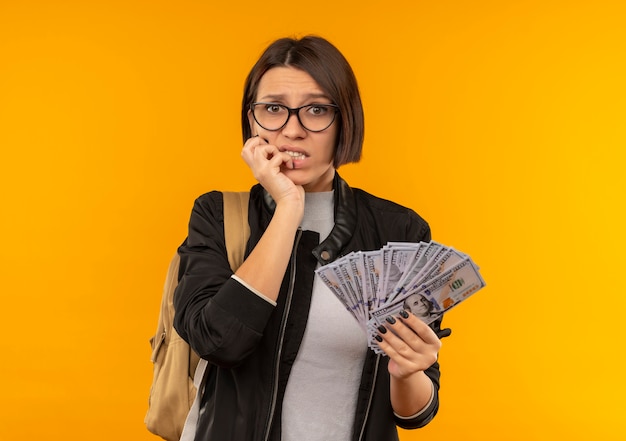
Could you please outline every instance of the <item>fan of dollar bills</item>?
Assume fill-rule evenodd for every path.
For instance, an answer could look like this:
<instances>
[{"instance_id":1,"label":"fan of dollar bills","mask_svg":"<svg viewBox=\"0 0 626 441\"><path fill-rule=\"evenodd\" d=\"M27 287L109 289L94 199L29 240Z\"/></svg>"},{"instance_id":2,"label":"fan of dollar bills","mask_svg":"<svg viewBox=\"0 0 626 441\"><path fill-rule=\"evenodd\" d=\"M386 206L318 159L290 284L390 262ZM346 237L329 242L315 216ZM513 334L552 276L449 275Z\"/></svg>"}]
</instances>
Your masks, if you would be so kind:
<instances>
[{"instance_id":1,"label":"fan of dollar bills","mask_svg":"<svg viewBox=\"0 0 626 441\"><path fill-rule=\"evenodd\" d=\"M402 309L412 312L427 324L434 322L450 309L485 286L478 268L469 256L454 249L435 242L410 243L406 242L390 242L379 250L363 252L354 252L316 270L319 277L355 317L368 336L368 344L377 354L381 351L374 337L378 333L377 328L390 316L397 316Z\"/></svg>"}]
</instances>

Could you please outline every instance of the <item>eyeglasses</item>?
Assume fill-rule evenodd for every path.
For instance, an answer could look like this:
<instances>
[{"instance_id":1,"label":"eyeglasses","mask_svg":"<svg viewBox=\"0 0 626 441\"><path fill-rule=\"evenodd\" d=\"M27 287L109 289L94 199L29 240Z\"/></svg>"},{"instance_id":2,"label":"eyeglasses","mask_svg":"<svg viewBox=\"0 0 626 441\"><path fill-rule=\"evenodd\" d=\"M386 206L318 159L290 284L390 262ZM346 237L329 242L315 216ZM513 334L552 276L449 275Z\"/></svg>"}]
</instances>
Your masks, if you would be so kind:
<instances>
[{"instance_id":1,"label":"eyeglasses","mask_svg":"<svg viewBox=\"0 0 626 441\"><path fill-rule=\"evenodd\" d=\"M328 128L334 121L339 111L339 106L332 104L312 104L303 106L296 108L290 108L281 104L260 102L250 104L250 108L255 120L263 129L271 131L275 131L279 130L285 126L293 114L297 116L299 123L307 130L311 132L320 132Z\"/></svg>"}]
</instances>

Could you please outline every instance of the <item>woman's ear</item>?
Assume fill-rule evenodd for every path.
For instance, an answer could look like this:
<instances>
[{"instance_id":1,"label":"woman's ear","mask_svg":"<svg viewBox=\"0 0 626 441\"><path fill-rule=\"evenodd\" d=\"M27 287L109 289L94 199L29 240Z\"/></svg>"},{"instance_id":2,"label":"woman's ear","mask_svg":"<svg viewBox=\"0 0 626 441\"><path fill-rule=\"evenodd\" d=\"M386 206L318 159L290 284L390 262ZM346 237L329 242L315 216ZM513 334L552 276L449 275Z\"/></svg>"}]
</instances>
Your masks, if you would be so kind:
<instances>
[{"instance_id":1,"label":"woman's ear","mask_svg":"<svg viewBox=\"0 0 626 441\"><path fill-rule=\"evenodd\" d=\"M250 109L249 109L247 113L250 129L250 130L252 137L256 136L258 135L254 118Z\"/></svg>"}]
</instances>

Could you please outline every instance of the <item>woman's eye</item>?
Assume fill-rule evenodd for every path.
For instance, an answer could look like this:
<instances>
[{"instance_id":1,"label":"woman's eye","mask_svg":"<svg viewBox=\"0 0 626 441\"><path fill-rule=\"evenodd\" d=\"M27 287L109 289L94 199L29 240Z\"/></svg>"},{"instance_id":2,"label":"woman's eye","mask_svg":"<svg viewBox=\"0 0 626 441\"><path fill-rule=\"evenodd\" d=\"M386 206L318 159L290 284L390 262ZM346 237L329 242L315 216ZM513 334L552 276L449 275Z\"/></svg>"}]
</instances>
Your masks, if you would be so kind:
<instances>
[{"instance_id":1,"label":"woman's eye","mask_svg":"<svg viewBox=\"0 0 626 441\"><path fill-rule=\"evenodd\" d=\"M326 107L324 106L311 106L309 109L309 111L312 115L317 116L323 115L324 114L328 111Z\"/></svg>"},{"instance_id":2,"label":"woman's eye","mask_svg":"<svg viewBox=\"0 0 626 441\"><path fill-rule=\"evenodd\" d=\"M277 105L267 105L266 107L266 111L270 113L277 113L281 111L281 106Z\"/></svg>"}]
</instances>

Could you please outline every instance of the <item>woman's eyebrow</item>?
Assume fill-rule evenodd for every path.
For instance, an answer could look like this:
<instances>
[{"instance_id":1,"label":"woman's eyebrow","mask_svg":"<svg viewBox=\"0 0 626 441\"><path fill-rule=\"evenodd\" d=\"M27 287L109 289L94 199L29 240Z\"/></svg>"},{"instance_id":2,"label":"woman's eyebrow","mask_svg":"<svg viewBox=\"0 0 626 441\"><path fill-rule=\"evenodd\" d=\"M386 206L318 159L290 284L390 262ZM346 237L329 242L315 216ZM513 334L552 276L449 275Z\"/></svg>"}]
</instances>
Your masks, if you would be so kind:
<instances>
[{"instance_id":1,"label":"woman's eyebrow","mask_svg":"<svg viewBox=\"0 0 626 441\"><path fill-rule=\"evenodd\" d=\"M275 101L284 101L287 95L281 94L268 94L259 98L260 101L272 100ZM322 93L311 93L303 96L304 100L318 99L322 98L330 101L330 98L326 94Z\"/></svg>"}]
</instances>

